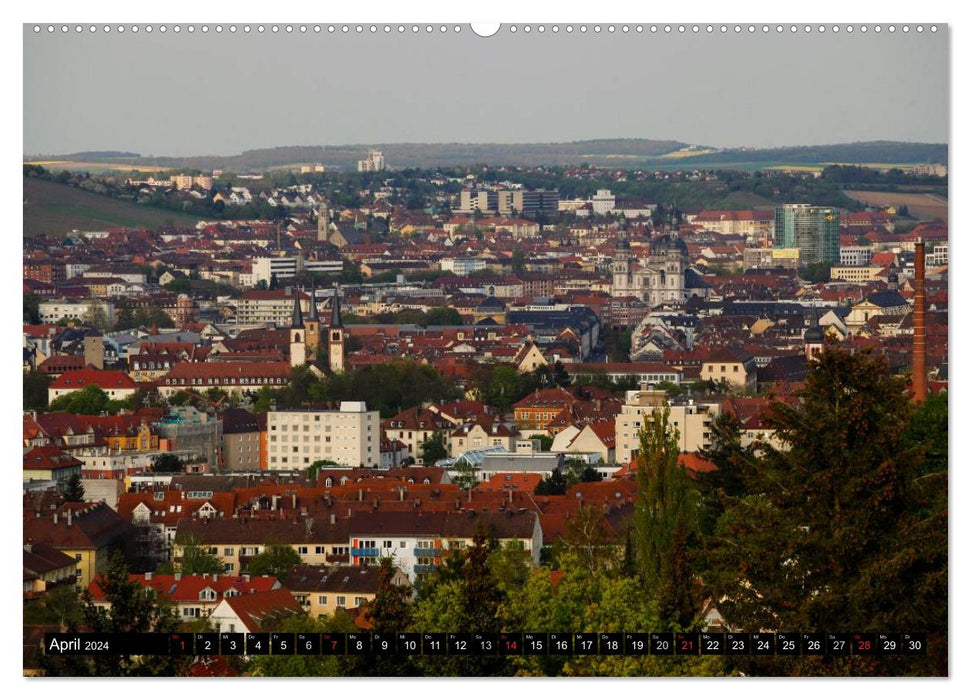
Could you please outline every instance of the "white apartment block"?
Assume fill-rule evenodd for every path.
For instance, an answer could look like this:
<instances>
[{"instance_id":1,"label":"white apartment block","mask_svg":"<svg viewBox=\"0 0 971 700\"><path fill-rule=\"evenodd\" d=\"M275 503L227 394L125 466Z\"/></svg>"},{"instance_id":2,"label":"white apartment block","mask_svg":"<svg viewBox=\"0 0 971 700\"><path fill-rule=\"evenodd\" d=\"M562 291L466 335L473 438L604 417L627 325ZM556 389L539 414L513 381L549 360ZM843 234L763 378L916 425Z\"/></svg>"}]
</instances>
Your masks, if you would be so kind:
<instances>
[{"instance_id":1,"label":"white apartment block","mask_svg":"<svg viewBox=\"0 0 971 700\"><path fill-rule=\"evenodd\" d=\"M840 266L864 266L869 264L874 252L874 248L869 246L849 246L845 247L840 247Z\"/></svg>"},{"instance_id":2,"label":"white apartment block","mask_svg":"<svg viewBox=\"0 0 971 700\"><path fill-rule=\"evenodd\" d=\"M948 241L934 243L930 246L930 250L925 253L925 264L934 267L948 265Z\"/></svg>"},{"instance_id":3,"label":"white apartment block","mask_svg":"<svg viewBox=\"0 0 971 700\"><path fill-rule=\"evenodd\" d=\"M108 302L93 300L85 300L77 302L56 301L41 302L38 309L41 322L47 324L52 324L63 318L81 320L85 318L93 307L99 307L110 321L114 318L114 305Z\"/></svg>"},{"instance_id":4,"label":"white apartment block","mask_svg":"<svg viewBox=\"0 0 971 700\"><path fill-rule=\"evenodd\" d=\"M273 275L279 280L295 276L299 270L299 263L297 257L261 257L253 259L252 271L254 285L260 281L265 281L268 285Z\"/></svg>"},{"instance_id":5,"label":"white apartment block","mask_svg":"<svg viewBox=\"0 0 971 700\"><path fill-rule=\"evenodd\" d=\"M460 276L464 276L476 271L485 269L486 265L486 261L478 258L445 258L440 261L440 269L444 271L448 271Z\"/></svg>"},{"instance_id":6,"label":"white apartment block","mask_svg":"<svg viewBox=\"0 0 971 700\"><path fill-rule=\"evenodd\" d=\"M270 411L267 416L267 466L269 470L305 469L318 460L330 460L347 467L377 467L380 463L380 420L378 411L367 411L365 403L356 401L343 401L338 410L304 410Z\"/></svg>"},{"instance_id":7,"label":"white apartment block","mask_svg":"<svg viewBox=\"0 0 971 700\"><path fill-rule=\"evenodd\" d=\"M649 421L655 408L662 411L667 407L669 411L668 425L678 431L678 443L680 452L692 452L712 446L712 428L713 422L720 412L720 405L716 403L696 403L690 399L683 403L667 405L665 391L643 389L627 391L624 405L616 420L615 460L619 463L628 463L640 449L640 441L639 434L646 421Z\"/></svg>"},{"instance_id":8,"label":"white apartment block","mask_svg":"<svg viewBox=\"0 0 971 700\"><path fill-rule=\"evenodd\" d=\"M599 215L603 215L612 211L616 205L616 199L609 189L599 189L591 200L594 213Z\"/></svg>"}]
</instances>

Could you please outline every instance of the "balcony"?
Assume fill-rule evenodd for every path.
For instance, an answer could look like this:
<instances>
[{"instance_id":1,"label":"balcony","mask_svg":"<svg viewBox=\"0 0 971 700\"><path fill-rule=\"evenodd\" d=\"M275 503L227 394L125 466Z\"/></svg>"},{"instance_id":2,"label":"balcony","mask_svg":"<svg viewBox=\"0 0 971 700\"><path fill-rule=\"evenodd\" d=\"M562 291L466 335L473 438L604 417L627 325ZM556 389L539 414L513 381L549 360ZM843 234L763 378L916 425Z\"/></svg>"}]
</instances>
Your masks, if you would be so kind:
<instances>
[{"instance_id":1,"label":"balcony","mask_svg":"<svg viewBox=\"0 0 971 700\"><path fill-rule=\"evenodd\" d=\"M379 548L351 548L351 556L356 557L379 557Z\"/></svg>"},{"instance_id":2,"label":"balcony","mask_svg":"<svg viewBox=\"0 0 971 700\"><path fill-rule=\"evenodd\" d=\"M441 554L441 548L415 548L413 551L415 557L439 557Z\"/></svg>"},{"instance_id":3,"label":"balcony","mask_svg":"<svg viewBox=\"0 0 971 700\"><path fill-rule=\"evenodd\" d=\"M433 565L414 565L414 572L416 575L425 574L430 574L436 571L437 567Z\"/></svg>"}]
</instances>

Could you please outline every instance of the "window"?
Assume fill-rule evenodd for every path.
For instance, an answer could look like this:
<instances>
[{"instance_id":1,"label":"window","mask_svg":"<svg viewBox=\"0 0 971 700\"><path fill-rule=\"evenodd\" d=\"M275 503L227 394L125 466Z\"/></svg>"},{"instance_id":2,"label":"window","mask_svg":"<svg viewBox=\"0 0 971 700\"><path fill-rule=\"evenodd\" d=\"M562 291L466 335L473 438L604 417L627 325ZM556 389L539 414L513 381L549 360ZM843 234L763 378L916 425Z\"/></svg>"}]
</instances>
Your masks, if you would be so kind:
<instances>
[{"instance_id":1,"label":"window","mask_svg":"<svg viewBox=\"0 0 971 700\"><path fill-rule=\"evenodd\" d=\"M82 561L82 554L79 553L75 555L75 561L79 562Z\"/></svg>"},{"instance_id":2,"label":"window","mask_svg":"<svg viewBox=\"0 0 971 700\"><path fill-rule=\"evenodd\" d=\"M359 607L364 604L366 599L363 597L355 597L355 607Z\"/></svg>"},{"instance_id":3,"label":"window","mask_svg":"<svg viewBox=\"0 0 971 700\"><path fill-rule=\"evenodd\" d=\"M308 547L306 546L298 546L297 549L298 554L305 555L308 553Z\"/></svg>"},{"instance_id":4,"label":"window","mask_svg":"<svg viewBox=\"0 0 971 700\"><path fill-rule=\"evenodd\" d=\"M344 596L337 596L336 602L339 607L344 607L346 604L346 597Z\"/></svg>"},{"instance_id":5,"label":"window","mask_svg":"<svg viewBox=\"0 0 971 700\"><path fill-rule=\"evenodd\" d=\"M316 546L315 549L315 554L320 555L326 554L326 548L323 546Z\"/></svg>"},{"instance_id":6,"label":"window","mask_svg":"<svg viewBox=\"0 0 971 700\"><path fill-rule=\"evenodd\" d=\"M384 541L382 546L386 549L391 549L393 545L392 541Z\"/></svg>"},{"instance_id":7,"label":"window","mask_svg":"<svg viewBox=\"0 0 971 700\"><path fill-rule=\"evenodd\" d=\"M225 548L224 549L224 556L233 556L234 554L234 548L232 547L227 547Z\"/></svg>"},{"instance_id":8,"label":"window","mask_svg":"<svg viewBox=\"0 0 971 700\"><path fill-rule=\"evenodd\" d=\"M318 598L318 604L321 605L326 605L327 603L327 596L325 595L319 595Z\"/></svg>"}]
</instances>

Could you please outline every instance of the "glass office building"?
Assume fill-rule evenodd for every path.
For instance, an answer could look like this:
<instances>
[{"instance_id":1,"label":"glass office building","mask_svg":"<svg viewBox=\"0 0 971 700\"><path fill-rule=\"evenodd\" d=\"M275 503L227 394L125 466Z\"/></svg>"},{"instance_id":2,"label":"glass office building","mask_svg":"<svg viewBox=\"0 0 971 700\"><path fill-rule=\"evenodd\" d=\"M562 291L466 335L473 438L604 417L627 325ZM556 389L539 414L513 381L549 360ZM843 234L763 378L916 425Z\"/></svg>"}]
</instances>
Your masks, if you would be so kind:
<instances>
[{"instance_id":1,"label":"glass office building","mask_svg":"<svg viewBox=\"0 0 971 700\"><path fill-rule=\"evenodd\" d=\"M797 248L800 252L800 265L806 265L816 262L839 262L839 220L840 214L837 208L813 206L806 204L786 204L776 208L774 248Z\"/></svg>"}]
</instances>

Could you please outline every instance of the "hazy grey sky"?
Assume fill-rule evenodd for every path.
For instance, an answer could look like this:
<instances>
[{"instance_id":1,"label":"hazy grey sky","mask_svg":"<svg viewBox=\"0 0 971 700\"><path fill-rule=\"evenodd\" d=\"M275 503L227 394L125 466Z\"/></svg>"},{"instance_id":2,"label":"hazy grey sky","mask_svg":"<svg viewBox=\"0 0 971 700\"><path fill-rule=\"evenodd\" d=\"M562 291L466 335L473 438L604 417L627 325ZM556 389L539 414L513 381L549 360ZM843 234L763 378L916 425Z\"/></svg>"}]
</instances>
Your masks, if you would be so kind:
<instances>
[{"instance_id":1,"label":"hazy grey sky","mask_svg":"<svg viewBox=\"0 0 971 700\"><path fill-rule=\"evenodd\" d=\"M83 150L123 150L156 155L235 154L247 149L287 145L330 145L390 142L530 142L625 137L671 139L716 146L770 146L831 143L879 139L938 142L949 141L949 66L947 27L935 33L802 33L737 34L621 33L510 33L506 27L490 39L475 36L465 24L462 33L378 34L278 33L158 33L36 33L24 26L24 153L64 153Z\"/></svg>"}]
</instances>

